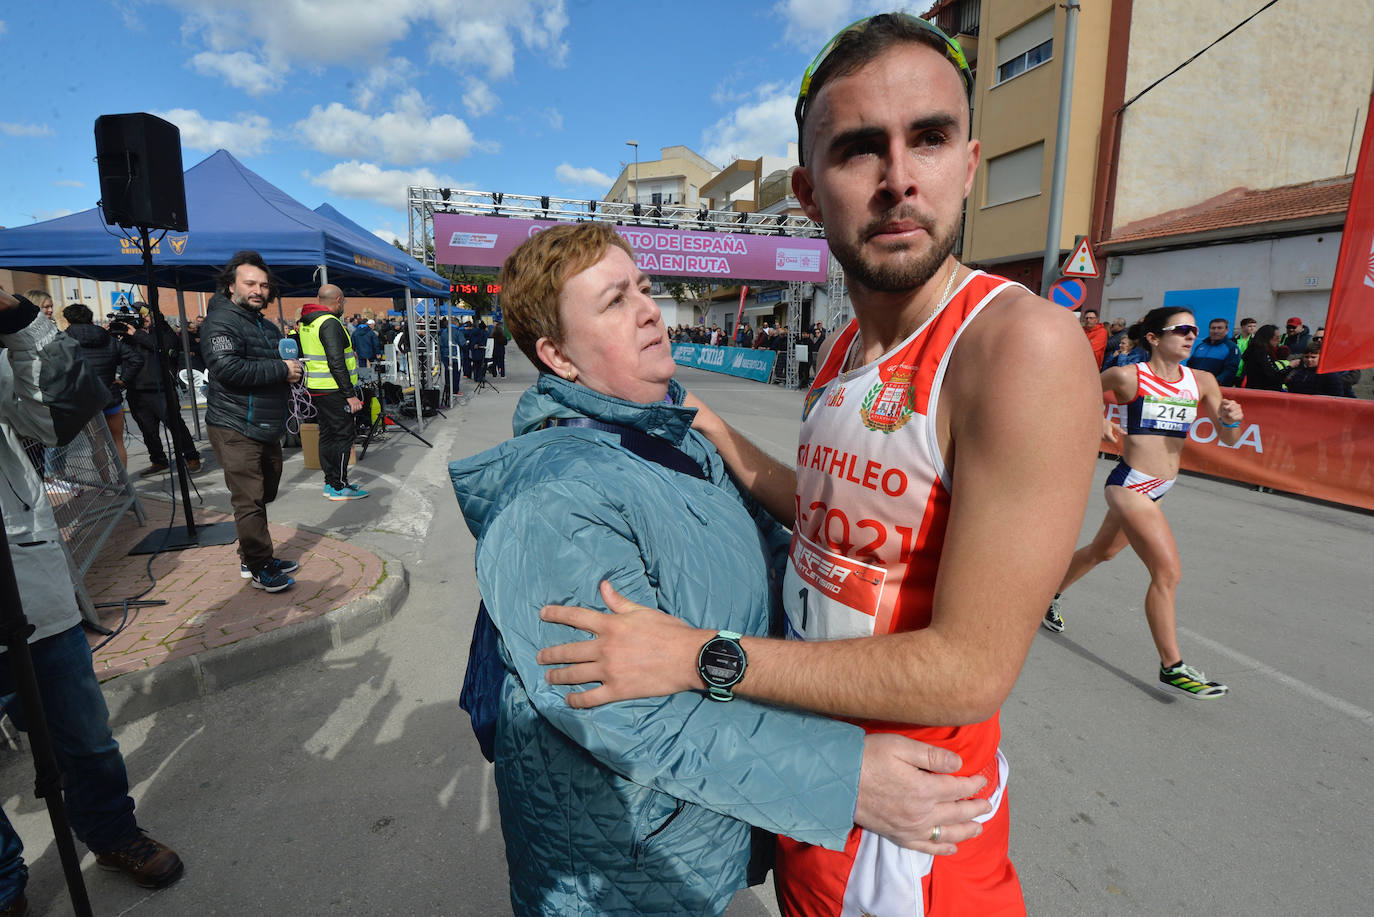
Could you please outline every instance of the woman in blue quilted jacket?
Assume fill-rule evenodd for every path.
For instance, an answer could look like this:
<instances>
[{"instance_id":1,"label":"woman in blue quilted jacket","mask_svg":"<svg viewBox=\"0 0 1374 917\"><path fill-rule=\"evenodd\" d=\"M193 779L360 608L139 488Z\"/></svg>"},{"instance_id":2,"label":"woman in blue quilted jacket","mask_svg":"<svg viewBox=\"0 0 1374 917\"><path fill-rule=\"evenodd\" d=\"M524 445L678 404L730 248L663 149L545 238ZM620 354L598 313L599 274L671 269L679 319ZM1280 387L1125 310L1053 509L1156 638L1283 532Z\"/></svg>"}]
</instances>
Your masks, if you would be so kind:
<instances>
[{"instance_id":1,"label":"woman in blue quilted jacket","mask_svg":"<svg viewBox=\"0 0 1374 917\"><path fill-rule=\"evenodd\" d=\"M896 736L866 736L851 724L738 699L723 704L696 692L575 710L564 701L569 688L548 684L536 659L538 649L588 635L539 619L543 605L566 604L606 609L614 595L673 612L691 625L760 636L768 633L787 532L738 492L713 447L690 427L694 410L683 406L666 328L628 245L607 224L585 223L554 227L525 242L503 266L503 309L515 341L542 372L517 405L511 441L449 466L459 504L475 538L478 585L500 636L505 669L496 739L496 777L514 912L519 915L721 914L737 890L760 879L773 837L750 826L839 849L856 822L909 845L928 844L933 817L945 825L944 838L971 836L978 802L957 802L976 791L978 778L948 778L946 801L918 800L906 788L917 767L947 772L958 766L953 754Z\"/></svg>"}]
</instances>

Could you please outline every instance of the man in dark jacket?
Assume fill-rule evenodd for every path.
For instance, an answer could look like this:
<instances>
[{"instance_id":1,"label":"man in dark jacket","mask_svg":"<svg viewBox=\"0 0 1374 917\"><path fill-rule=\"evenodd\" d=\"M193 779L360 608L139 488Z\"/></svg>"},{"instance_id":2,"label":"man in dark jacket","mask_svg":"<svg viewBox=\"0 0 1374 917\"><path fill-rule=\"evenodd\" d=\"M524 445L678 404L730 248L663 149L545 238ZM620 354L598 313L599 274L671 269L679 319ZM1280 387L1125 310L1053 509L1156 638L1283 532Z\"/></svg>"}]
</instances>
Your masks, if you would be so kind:
<instances>
[{"instance_id":1,"label":"man in dark jacket","mask_svg":"<svg viewBox=\"0 0 1374 917\"><path fill-rule=\"evenodd\" d=\"M1207 337L1197 339L1186 363L1190 368L1203 370L1209 372L1216 377L1218 383L1223 386L1232 386L1236 384L1236 378L1241 358L1239 349L1235 341L1229 337L1229 322L1222 318L1215 318L1209 324L1209 333Z\"/></svg>"},{"instance_id":2,"label":"man in dark jacket","mask_svg":"<svg viewBox=\"0 0 1374 917\"><path fill-rule=\"evenodd\" d=\"M301 361L281 359L279 351L280 330L261 316L274 294L268 267L257 252L245 251L235 254L222 273L201 332L202 348L210 375L206 417L209 438L222 468L234 511L241 561L241 575L251 579L254 587L275 593L295 584L289 574L298 568L297 562L274 558L265 505L275 499L282 471L281 439L288 410L290 384L304 377Z\"/></svg>"},{"instance_id":3,"label":"man in dark jacket","mask_svg":"<svg viewBox=\"0 0 1374 917\"><path fill-rule=\"evenodd\" d=\"M1305 353L1311 340L1311 333L1300 317L1295 316L1289 318L1286 324L1286 332L1279 341L1279 345L1289 348L1289 353L1296 357Z\"/></svg>"},{"instance_id":4,"label":"man in dark jacket","mask_svg":"<svg viewBox=\"0 0 1374 917\"><path fill-rule=\"evenodd\" d=\"M348 501L367 497L369 492L348 482L348 465L356 428L356 417L364 405L357 393L359 361L349 334L341 319L346 299L341 288L332 284L324 284L318 292L318 303L308 304L302 308L299 332L301 356L304 365L306 386L315 409L319 428L318 457L324 476L323 496L332 501Z\"/></svg>"},{"instance_id":5,"label":"man in dark jacket","mask_svg":"<svg viewBox=\"0 0 1374 917\"><path fill-rule=\"evenodd\" d=\"M143 359L142 369L134 376L127 390L131 411L148 451L150 465L139 472L140 476L152 476L169 470L169 463L162 439L161 426L165 425L192 473L201 468L201 456L180 412L179 405L175 411L168 405L167 392L171 391L173 404L180 404L171 380L173 357L180 349L178 336L164 320L157 321L154 328L145 331L139 326L142 317L133 319L134 325L130 327L121 322L111 322L111 331L119 335L121 329L127 329L122 338L139 352Z\"/></svg>"},{"instance_id":6,"label":"man in dark jacket","mask_svg":"<svg viewBox=\"0 0 1374 917\"><path fill-rule=\"evenodd\" d=\"M76 303L66 307L62 312L68 323L66 333L80 343L84 360L110 391L110 398L102 410L121 464L127 466L127 455L124 445L123 395L128 381L136 377L142 369L144 357L132 347L93 322L93 312L84 304Z\"/></svg>"}]
</instances>

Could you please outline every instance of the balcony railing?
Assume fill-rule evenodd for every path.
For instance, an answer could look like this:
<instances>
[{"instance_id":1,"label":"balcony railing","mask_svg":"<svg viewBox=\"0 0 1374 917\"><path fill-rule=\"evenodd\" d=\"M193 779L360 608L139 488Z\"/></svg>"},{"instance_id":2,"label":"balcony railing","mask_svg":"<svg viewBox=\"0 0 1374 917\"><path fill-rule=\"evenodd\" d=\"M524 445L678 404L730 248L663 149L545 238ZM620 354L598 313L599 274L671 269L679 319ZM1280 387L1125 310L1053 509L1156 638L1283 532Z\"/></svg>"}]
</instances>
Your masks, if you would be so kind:
<instances>
[{"instance_id":1,"label":"balcony railing","mask_svg":"<svg viewBox=\"0 0 1374 917\"><path fill-rule=\"evenodd\" d=\"M956 37L961 34L977 36L979 31L980 4L979 0L958 0L937 12L933 20L945 33Z\"/></svg>"}]
</instances>

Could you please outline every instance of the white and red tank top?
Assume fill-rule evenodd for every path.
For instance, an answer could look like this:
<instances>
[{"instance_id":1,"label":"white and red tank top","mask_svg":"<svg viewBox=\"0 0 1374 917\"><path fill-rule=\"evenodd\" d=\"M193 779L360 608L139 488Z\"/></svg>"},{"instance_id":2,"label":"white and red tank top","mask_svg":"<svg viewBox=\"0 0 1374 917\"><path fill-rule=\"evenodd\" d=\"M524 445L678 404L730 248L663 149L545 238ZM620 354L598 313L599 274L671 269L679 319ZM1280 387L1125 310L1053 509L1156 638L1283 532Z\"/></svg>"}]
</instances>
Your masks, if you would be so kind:
<instances>
[{"instance_id":1,"label":"white and red tank top","mask_svg":"<svg viewBox=\"0 0 1374 917\"><path fill-rule=\"evenodd\" d=\"M1137 396L1127 404L1127 418L1126 433L1136 435L1161 435L1181 438L1186 436L1196 419L1200 398L1196 377L1188 366L1179 366L1183 377L1172 382L1167 381L1154 373L1147 363L1135 363L1137 374Z\"/></svg>"},{"instance_id":2,"label":"white and red tank top","mask_svg":"<svg viewBox=\"0 0 1374 917\"><path fill-rule=\"evenodd\" d=\"M940 451L935 422L942 384L951 353L961 333L989 302L1014 282L976 270L963 280L946 306L896 347L873 362L841 374L857 344L857 321L843 329L806 395L797 461L797 514L784 588L787 634L792 639L838 639L918 630L929 626L936 579L949 512L952 484ZM957 727L861 722L868 731L895 731L961 754L965 773L976 773L994 764L1000 731L996 716L982 723Z\"/></svg>"}]
</instances>

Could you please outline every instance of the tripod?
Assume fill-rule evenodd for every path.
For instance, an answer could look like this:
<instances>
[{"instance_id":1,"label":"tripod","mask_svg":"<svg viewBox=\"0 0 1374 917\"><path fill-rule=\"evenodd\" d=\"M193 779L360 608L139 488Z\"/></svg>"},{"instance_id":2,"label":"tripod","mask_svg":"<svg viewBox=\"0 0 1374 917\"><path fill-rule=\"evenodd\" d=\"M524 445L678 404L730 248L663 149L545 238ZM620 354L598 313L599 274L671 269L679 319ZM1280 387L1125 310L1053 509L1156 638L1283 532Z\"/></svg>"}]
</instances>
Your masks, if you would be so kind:
<instances>
[{"instance_id":1,"label":"tripod","mask_svg":"<svg viewBox=\"0 0 1374 917\"><path fill-rule=\"evenodd\" d=\"M484 389L489 389L499 394L499 388L487 380L488 378L487 369L491 358L479 353L473 363L473 380L474 384L473 395L478 394Z\"/></svg>"},{"instance_id":2,"label":"tripod","mask_svg":"<svg viewBox=\"0 0 1374 917\"><path fill-rule=\"evenodd\" d=\"M431 449L433 445L404 423L393 416L381 396L378 384L374 381L360 384L359 390L365 406L363 410L369 410L374 398L381 407L370 425L359 453L359 461L365 458L368 448L373 441L384 434L386 426L391 425L399 428Z\"/></svg>"}]
</instances>

